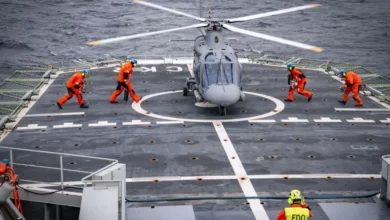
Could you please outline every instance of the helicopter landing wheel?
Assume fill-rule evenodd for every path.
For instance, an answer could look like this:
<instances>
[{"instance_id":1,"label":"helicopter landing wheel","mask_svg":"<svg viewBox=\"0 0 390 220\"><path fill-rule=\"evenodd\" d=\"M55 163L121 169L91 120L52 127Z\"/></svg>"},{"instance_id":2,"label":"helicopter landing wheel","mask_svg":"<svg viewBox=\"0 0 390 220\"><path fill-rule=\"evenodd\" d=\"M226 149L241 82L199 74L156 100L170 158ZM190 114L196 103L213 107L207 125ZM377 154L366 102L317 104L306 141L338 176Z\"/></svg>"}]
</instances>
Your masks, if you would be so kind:
<instances>
[{"instance_id":1,"label":"helicopter landing wheel","mask_svg":"<svg viewBox=\"0 0 390 220\"><path fill-rule=\"evenodd\" d=\"M226 116L227 112L226 114L226 107L222 106L219 106L219 112L221 116Z\"/></svg>"},{"instance_id":2,"label":"helicopter landing wheel","mask_svg":"<svg viewBox=\"0 0 390 220\"><path fill-rule=\"evenodd\" d=\"M187 96L188 94L188 88L187 87L183 87L183 96Z\"/></svg>"}]
</instances>

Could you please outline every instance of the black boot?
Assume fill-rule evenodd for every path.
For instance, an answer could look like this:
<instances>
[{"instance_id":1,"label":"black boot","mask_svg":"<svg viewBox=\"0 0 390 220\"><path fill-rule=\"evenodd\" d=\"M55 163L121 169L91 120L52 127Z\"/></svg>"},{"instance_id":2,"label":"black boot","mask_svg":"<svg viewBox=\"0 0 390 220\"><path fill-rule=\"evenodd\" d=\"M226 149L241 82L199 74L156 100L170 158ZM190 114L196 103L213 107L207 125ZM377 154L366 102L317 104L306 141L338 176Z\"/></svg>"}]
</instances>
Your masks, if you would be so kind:
<instances>
[{"instance_id":1,"label":"black boot","mask_svg":"<svg viewBox=\"0 0 390 220\"><path fill-rule=\"evenodd\" d=\"M85 104L81 104L80 107L81 108L89 108L89 105L84 103Z\"/></svg>"},{"instance_id":2,"label":"black boot","mask_svg":"<svg viewBox=\"0 0 390 220\"><path fill-rule=\"evenodd\" d=\"M308 102L310 102L313 96L313 94L308 98Z\"/></svg>"},{"instance_id":3,"label":"black boot","mask_svg":"<svg viewBox=\"0 0 390 220\"><path fill-rule=\"evenodd\" d=\"M293 100L284 99L286 100L283 101L289 102L293 102Z\"/></svg>"},{"instance_id":4,"label":"black boot","mask_svg":"<svg viewBox=\"0 0 390 220\"><path fill-rule=\"evenodd\" d=\"M57 103L56 103L59 109L62 109L62 107L58 101Z\"/></svg>"},{"instance_id":5,"label":"black boot","mask_svg":"<svg viewBox=\"0 0 390 220\"><path fill-rule=\"evenodd\" d=\"M346 105L346 101L342 101L344 100L340 101L337 101L340 103Z\"/></svg>"}]
</instances>

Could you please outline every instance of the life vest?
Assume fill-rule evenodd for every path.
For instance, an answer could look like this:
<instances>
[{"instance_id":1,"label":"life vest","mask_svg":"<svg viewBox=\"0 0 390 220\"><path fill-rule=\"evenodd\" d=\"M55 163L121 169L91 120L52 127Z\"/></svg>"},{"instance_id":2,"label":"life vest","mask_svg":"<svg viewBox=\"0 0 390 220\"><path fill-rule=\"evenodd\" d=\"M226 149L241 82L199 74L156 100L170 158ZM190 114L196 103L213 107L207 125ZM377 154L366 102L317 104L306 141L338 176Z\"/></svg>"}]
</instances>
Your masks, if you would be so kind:
<instances>
[{"instance_id":1,"label":"life vest","mask_svg":"<svg viewBox=\"0 0 390 220\"><path fill-rule=\"evenodd\" d=\"M310 215L310 211L306 208L296 207L288 207L290 208L285 208L285 214L286 220L305 220L309 219Z\"/></svg>"}]
</instances>

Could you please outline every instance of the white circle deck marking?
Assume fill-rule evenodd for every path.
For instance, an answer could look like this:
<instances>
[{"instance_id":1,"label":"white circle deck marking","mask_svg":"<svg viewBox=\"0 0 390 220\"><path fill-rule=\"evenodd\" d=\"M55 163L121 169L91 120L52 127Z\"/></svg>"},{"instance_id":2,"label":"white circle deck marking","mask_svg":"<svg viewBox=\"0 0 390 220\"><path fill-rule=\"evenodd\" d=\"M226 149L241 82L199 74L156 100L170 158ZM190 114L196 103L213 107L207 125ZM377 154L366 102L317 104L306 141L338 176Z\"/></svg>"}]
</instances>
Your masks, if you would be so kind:
<instances>
[{"instance_id":1,"label":"white circle deck marking","mask_svg":"<svg viewBox=\"0 0 390 220\"><path fill-rule=\"evenodd\" d=\"M240 118L232 119L192 119L172 117L155 114L151 112L144 110L141 106L142 102L148 99L159 96L164 95L175 93L180 93L183 91L181 90L172 90L174 91L170 91L152 94L143 97L143 98L139 103L133 102L132 104L132 108L137 112L146 116L147 116L160 119L176 121L195 122L200 122L204 123L206 122L210 122L212 123L217 121L220 122L236 122L252 120L269 117L270 116L280 113L285 107L284 103L278 99L277 99L273 97L257 93L249 92L243 92L246 94L252 95L264 98L272 101L276 104L276 108L270 112L264 114L251 117Z\"/></svg>"}]
</instances>

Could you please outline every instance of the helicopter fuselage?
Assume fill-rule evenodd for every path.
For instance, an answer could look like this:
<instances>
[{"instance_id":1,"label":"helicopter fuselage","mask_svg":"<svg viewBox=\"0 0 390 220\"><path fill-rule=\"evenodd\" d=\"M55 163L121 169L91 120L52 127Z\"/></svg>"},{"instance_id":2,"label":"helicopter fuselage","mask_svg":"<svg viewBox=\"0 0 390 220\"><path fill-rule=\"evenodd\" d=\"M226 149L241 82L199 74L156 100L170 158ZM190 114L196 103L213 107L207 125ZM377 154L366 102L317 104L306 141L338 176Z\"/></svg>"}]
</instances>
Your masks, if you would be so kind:
<instances>
[{"instance_id":1,"label":"helicopter fuselage","mask_svg":"<svg viewBox=\"0 0 390 220\"><path fill-rule=\"evenodd\" d=\"M193 69L195 84L193 89L198 102L208 102L216 105L225 107L234 104L243 99L243 94L241 90L241 68L237 57L234 52L232 47L226 42L218 26L210 25L206 30L206 35L199 36L195 39L194 52L194 58Z\"/></svg>"}]
</instances>

